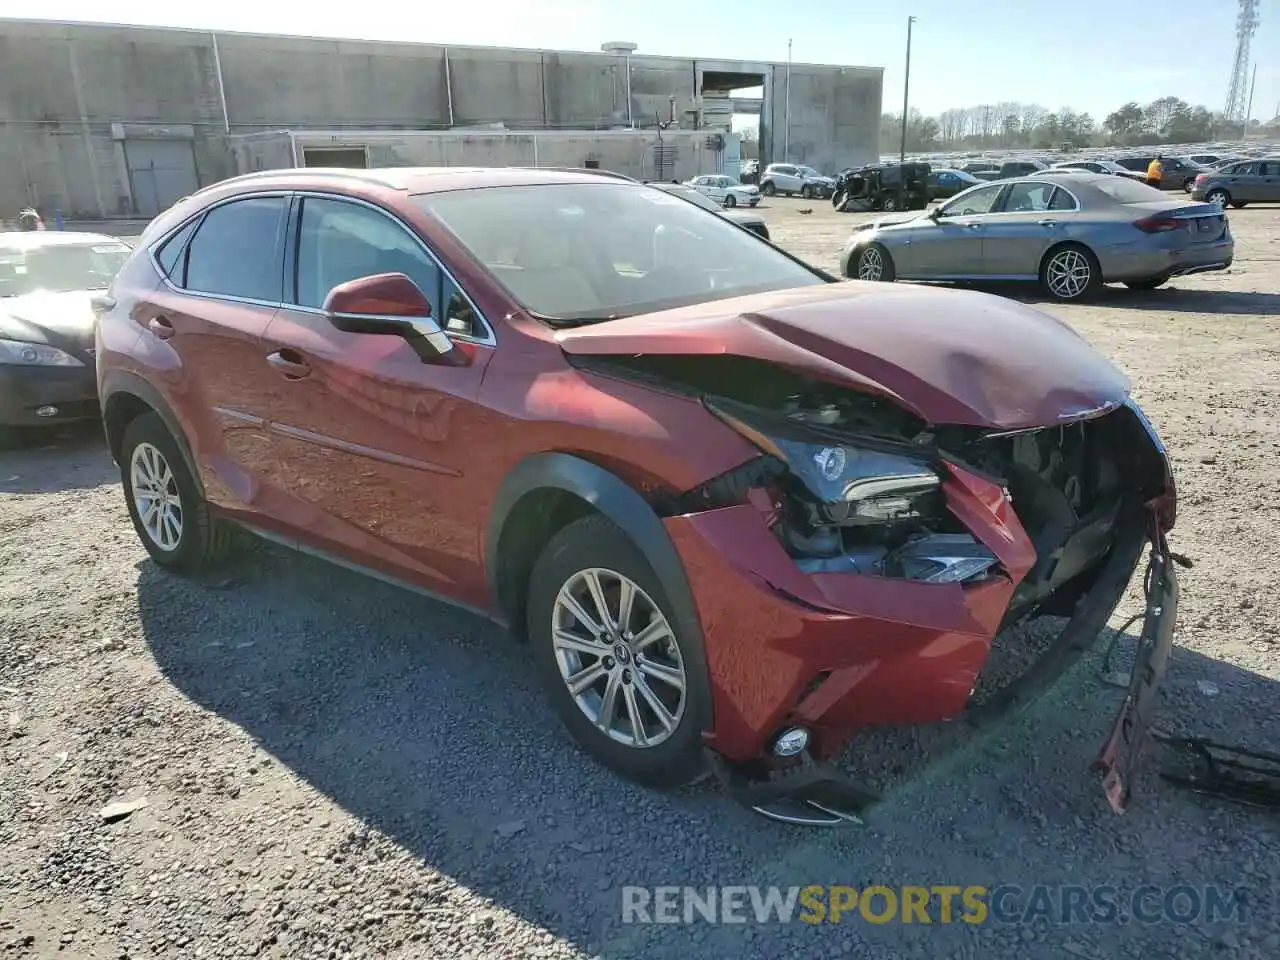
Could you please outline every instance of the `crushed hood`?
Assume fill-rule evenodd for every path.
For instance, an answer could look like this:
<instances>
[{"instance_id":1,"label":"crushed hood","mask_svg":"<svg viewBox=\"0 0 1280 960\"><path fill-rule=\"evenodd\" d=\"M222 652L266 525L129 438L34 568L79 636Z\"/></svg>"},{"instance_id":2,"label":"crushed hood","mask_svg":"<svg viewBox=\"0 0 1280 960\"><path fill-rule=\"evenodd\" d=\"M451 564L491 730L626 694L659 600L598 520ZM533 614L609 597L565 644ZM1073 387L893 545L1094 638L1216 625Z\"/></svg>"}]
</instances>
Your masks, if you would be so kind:
<instances>
[{"instance_id":1,"label":"crushed hood","mask_svg":"<svg viewBox=\"0 0 1280 960\"><path fill-rule=\"evenodd\" d=\"M851 281L722 300L561 331L555 335L565 353L575 356L730 355L777 363L799 373L889 397L931 424L953 424L1008 431L1045 426L1098 414L1124 402L1130 389L1127 378L1067 325L1038 310L1002 297L969 291Z\"/></svg>"}]
</instances>

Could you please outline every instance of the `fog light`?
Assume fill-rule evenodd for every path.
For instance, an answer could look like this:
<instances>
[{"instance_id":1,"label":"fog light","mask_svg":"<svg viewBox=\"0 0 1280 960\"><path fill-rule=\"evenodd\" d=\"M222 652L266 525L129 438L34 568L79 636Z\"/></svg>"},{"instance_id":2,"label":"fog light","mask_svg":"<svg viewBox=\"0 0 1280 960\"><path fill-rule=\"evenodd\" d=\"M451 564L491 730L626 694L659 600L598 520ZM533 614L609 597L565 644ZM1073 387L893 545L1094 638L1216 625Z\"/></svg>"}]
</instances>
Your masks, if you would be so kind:
<instances>
[{"instance_id":1,"label":"fog light","mask_svg":"<svg viewBox=\"0 0 1280 960\"><path fill-rule=\"evenodd\" d=\"M799 727L793 727L783 731L774 742L773 751L776 756L783 757L789 757L798 755L807 747L809 740L809 733L807 729Z\"/></svg>"},{"instance_id":2,"label":"fog light","mask_svg":"<svg viewBox=\"0 0 1280 960\"><path fill-rule=\"evenodd\" d=\"M56 416L59 412L57 407L52 405L44 405L36 408L35 412L38 417L46 418Z\"/></svg>"}]
</instances>

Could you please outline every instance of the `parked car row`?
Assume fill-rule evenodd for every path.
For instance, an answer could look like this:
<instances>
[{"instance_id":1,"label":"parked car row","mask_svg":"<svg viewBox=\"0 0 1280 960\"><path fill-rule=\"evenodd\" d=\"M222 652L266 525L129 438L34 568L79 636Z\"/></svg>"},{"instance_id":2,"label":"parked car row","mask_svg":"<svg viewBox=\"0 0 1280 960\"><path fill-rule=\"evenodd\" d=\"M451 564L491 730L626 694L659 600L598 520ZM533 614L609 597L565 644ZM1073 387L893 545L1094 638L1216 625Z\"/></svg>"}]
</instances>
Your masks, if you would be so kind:
<instances>
[{"instance_id":1,"label":"parked car row","mask_svg":"<svg viewBox=\"0 0 1280 960\"><path fill-rule=\"evenodd\" d=\"M250 173L199 191L155 218L130 254L90 237L90 288L125 258L109 289L96 295L93 344L14 326L18 358L55 368L64 355L95 371L102 418L135 534L156 565L182 575L215 569L247 531L475 609L513 630L569 735L599 762L643 784L673 787L713 770L736 799L775 820L836 824L858 819L879 795L831 763L853 732L875 725L928 724L1020 707L1066 669L1108 620L1148 545L1154 554L1136 695L1122 705L1102 751L1108 794L1119 809L1134 771L1129 737L1171 645L1177 593L1164 535L1175 521L1175 494L1168 458L1120 373L1059 322L1028 306L986 294L919 288L894 294L840 282L729 222L738 215L683 184L646 185L589 171L434 169ZM924 249L994 215L1055 218L1078 259L1050 257L1062 277L1090 286L1087 226L1107 216L1091 192L1141 187L1110 178L983 184L952 199L917 238ZM1029 672L1036 681L976 708L970 697L1001 625L1067 614L1070 621ZM1229 259L1229 235L1218 208L1173 209L1120 195L1173 259L1176 232L1212 210L1224 236L1205 242ZM903 248L878 224L858 249L885 251L879 280ZM992 230L979 243L1030 245L1029 237ZM68 287L72 271L61 269L43 286ZM1138 272L1166 269L1151 250Z\"/></svg>"},{"instance_id":2,"label":"parked car row","mask_svg":"<svg viewBox=\"0 0 1280 960\"><path fill-rule=\"evenodd\" d=\"M1191 196L1195 199L1240 209L1253 202L1280 203L1280 156L1262 159L1228 162L1215 169L1207 170L1197 176L1191 188Z\"/></svg>"}]
</instances>

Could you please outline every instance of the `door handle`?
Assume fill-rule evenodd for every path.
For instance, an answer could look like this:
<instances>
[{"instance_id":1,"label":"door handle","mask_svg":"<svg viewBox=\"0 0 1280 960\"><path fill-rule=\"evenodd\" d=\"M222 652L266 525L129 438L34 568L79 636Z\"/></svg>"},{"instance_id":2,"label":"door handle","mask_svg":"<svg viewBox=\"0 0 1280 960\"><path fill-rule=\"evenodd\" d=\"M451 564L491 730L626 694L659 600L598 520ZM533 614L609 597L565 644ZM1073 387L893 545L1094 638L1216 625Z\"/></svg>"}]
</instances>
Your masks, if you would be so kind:
<instances>
[{"instance_id":1,"label":"door handle","mask_svg":"<svg viewBox=\"0 0 1280 960\"><path fill-rule=\"evenodd\" d=\"M294 350L282 350L271 354L267 358L268 363L279 372L288 380L296 380L304 378L311 373L311 369Z\"/></svg>"},{"instance_id":2,"label":"door handle","mask_svg":"<svg viewBox=\"0 0 1280 960\"><path fill-rule=\"evenodd\" d=\"M983 225L979 223L970 223L966 225L967 229L972 230L977 230L981 229Z\"/></svg>"},{"instance_id":3,"label":"door handle","mask_svg":"<svg viewBox=\"0 0 1280 960\"><path fill-rule=\"evenodd\" d=\"M175 335L175 330L170 320L166 316L158 315L148 320L148 327L158 338L167 340Z\"/></svg>"},{"instance_id":4,"label":"door handle","mask_svg":"<svg viewBox=\"0 0 1280 960\"><path fill-rule=\"evenodd\" d=\"M1058 221L1051 219L1042 219L1037 221L1037 225L1046 226L1057 226Z\"/></svg>"}]
</instances>

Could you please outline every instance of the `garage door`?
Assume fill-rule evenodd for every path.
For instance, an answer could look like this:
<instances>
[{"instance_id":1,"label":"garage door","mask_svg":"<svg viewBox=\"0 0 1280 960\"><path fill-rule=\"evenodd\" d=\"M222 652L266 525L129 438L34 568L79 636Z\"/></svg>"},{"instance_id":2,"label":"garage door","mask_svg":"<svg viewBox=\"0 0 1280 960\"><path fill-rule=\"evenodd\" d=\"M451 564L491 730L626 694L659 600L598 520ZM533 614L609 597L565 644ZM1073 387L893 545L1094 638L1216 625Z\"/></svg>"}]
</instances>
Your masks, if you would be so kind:
<instances>
[{"instance_id":1,"label":"garage door","mask_svg":"<svg viewBox=\"0 0 1280 960\"><path fill-rule=\"evenodd\" d=\"M157 215L177 201L199 189L192 143L184 140L128 140L125 145L131 186L135 204L140 215L149 217Z\"/></svg>"}]
</instances>

